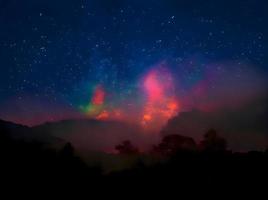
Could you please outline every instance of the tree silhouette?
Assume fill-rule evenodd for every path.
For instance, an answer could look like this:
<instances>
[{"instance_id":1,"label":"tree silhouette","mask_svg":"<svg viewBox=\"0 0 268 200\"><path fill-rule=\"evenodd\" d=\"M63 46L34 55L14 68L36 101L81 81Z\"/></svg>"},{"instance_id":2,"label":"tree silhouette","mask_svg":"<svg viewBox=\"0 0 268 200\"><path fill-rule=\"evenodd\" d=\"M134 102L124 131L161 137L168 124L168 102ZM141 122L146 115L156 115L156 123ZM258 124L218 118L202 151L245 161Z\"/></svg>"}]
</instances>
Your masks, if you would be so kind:
<instances>
[{"instance_id":1,"label":"tree silhouette","mask_svg":"<svg viewBox=\"0 0 268 200\"><path fill-rule=\"evenodd\" d=\"M268 145L265 150L265 152L268 156Z\"/></svg>"},{"instance_id":2,"label":"tree silhouette","mask_svg":"<svg viewBox=\"0 0 268 200\"><path fill-rule=\"evenodd\" d=\"M71 143L67 142L69 143L65 144L65 145L61 151L61 153L60 151L61 156L66 157L73 157L74 155L74 149Z\"/></svg>"},{"instance_id":3,"label":"tree silhouette","mask_svg":"<svg viewBox=\"0 0 268 200\"><path fill-rule=\"evenodd\" d=\"M133 144L128 140L123 141L121 144L120 144L116 146L115 145L115 149L119 152L119 154L125 155L129 155L138 154L139 152L138 148L133 146Z\"/></svg>"},{"instance_id":4,"label":"tree silhouette","mask_svg":"<svg viewBox=\"0 0 268 200\"><path fill-rule=\"evenodd\" d=\"M165 155L171 155L176 153L179 151L195 151L197 146L194 140L190 137L183 136L175 134L171 134L173 135L168 135L164 137L163 138L160 144L154 147L153 152L158 153Z\"/></svg>"},{"instance_id":5,"label":"tree silhouette","mask_svg":"<svg viewBox=\"0 0 268 200\"><path fill-rule=\"evenodd\" d=\"M200 146L201 150L206 151L213 152L226 151L227 145L227 143L225 139L219 136L218 135L216 131L217 130L211 129L209 131L204 134L204 139L201 141Z\"/></svg>"}]
</instances>

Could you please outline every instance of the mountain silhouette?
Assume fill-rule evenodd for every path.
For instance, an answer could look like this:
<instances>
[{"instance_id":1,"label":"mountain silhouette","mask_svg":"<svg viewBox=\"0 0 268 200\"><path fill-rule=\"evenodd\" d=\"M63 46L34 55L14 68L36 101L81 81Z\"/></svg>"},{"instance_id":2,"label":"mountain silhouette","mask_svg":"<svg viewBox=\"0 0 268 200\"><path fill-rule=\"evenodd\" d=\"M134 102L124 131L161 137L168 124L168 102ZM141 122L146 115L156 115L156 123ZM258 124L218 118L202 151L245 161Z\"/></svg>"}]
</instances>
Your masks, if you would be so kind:
<instances>
[{"instance_id":1,"label":"mountain silhouette","mask_svg":"<svg viewBox=\"0 0 268 200\"><path fill-rule=\"evenodd\" d=\"M64 121L46 123L32 128L35 132L52 135L57 138L59 138L72 143L75 147L77 149L81 151L110 151L114 150L114 146L118 144L122 141L127 139L132 141L137 144L142 145L147 142L144 139L144 135L141 130L138 126L132 125L126 123L114 121L102 121L91 119L78 119L74 120L70 119L71 120L62 120Z\"/></svg>"},{"instance_id":2,"label":"mountain silhouette","mask_svg":"<svg viewBox=\"0 0 268 200\"><path fill-rule=\"evenodd\" d=\"M0 120L0 137L3 138L8 138L12 140L24 141L25 142L36 142L41 143L47 146L57 148L65 144L65 141L46 132L41 131L37 131L33 128L15 123L2 120Z\"/></svg>"}]
</instances>

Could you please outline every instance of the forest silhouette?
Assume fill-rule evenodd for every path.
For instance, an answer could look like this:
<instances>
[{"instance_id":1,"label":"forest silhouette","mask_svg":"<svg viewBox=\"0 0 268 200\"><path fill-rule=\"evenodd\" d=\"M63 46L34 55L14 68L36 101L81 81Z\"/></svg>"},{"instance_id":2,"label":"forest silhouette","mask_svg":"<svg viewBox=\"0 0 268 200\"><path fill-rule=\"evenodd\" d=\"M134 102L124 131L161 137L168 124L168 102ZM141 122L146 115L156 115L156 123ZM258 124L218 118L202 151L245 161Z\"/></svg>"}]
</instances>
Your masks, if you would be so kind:
<instances>
[{"instance_id":1,"label":"forest silhouette","mask_svg":"<svg viewBox=\"0 0 268 200\"><path fill-rule=\"evenodd\" d=\"M225 187L225 185L236 187L237 185L250 184L263 181L267 181L268 175L267 171L268 163L268 150L264 151L253 151L241 153L228 150L228 145L226 140L218 134L216 130L211 129L204 133L203 139L198 143L192 138L178 134L171 134L165 133L160 143L153 146L149 152L141 152L131 141L126 140L115 146L116 156L121 159L130 159L133 161L131 167L120 170L105 173L100 165L89 166L79 155L71 143L67 142L57 149L49 146L47 143L35 140L16 139L11 136L14 131L18 132L31 131L24 127L7 122L1 121L0 126L0 143L1 177L7 186L16 187L21 187L25 186L26 179L32 185L44 184L45 182L49 182L49 187L53 186L74 187L81 186L91 188L101 188L136 187L149 186L153 188L192 187Z\"/></svg>"}]
</instances>

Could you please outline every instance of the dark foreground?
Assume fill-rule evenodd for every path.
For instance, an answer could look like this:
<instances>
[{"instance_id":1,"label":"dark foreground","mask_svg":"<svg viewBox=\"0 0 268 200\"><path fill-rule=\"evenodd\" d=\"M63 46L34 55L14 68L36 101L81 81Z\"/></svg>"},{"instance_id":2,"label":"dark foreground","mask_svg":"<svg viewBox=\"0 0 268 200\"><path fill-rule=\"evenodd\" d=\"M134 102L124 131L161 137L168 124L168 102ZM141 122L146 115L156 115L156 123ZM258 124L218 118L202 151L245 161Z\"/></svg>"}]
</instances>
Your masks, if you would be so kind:
<instances>
[{"instance_id":1,"label":"dark foreground","mask_svg":"<svg viewBox=\"0 0 268 200\"><path fill-rule=\"evenodd\" d=\"M230 191L236 191L240 188L245 191L250 190L254 187L262 188L267 186L268 176L268 151L262 152L235 153L224 150L219 151L179 150L168 155L159 157L153 153L145 155L159 161L149 165L144 163L142 158L144 155L136 152L135 155L131 154L118 154L119 157L135 157L136 160L132 167L128 169L104 174L100 166L89 166L78 157L70 144L65 145L59 149L48 148L45 144L35 141L14 140L4 133L1 133L0 150L1 169L0 173L2 186L1 187L1 194L10 190L9 195L26 193L29 194L37 193L42 196L56 190L63 195L65 195L71 192L85 193L90 196L94 193L98 193L98 195L107 195L112 194L108 191L121 195L127 191L129 196L140 194L141 191L151 194L163 193L167 195L174 194L180 194L189 191L188 195L197 193L197 189L201 189L206 195L216 191L220 194L224 194ZM193 141L184 138L190 145ZM122 150L122 145L118 148Z\"/></svg>"},{"instance_id":2,"label":"dark foreground","mask_svg":"<svg viewBox=\"0 0 268 200\"><path fill-rule=\"evenodd\" d=\"M27 188L31 190L49 191L53 188L66 188L65 193L70 189L76 189L91 192L95 192L97 188L103 191L107 189L121 192L120 191L126 189L137 191L144 189L148 191L151 187L155 192L167 189L171 191L177 191L194 188L207 188L208 190L235 189L238 187L249 187L258 185L267 184L268 176L268 153L262 152L236 153L226 152L211 153L205 152L178 152L165 162L161 162L148 166L144 165L141 160L137 159L137 163L130 169L118 172L114 172L109 174L102 174L101 168L97 167L88 167L82 160L75 156L68 150L68 146L62 150L57 152L52 150L44 149L38 144L27 144L18 142L1 145L1 180L5 188L16 189L23 189Z\"/></svg>"}]
</instances>

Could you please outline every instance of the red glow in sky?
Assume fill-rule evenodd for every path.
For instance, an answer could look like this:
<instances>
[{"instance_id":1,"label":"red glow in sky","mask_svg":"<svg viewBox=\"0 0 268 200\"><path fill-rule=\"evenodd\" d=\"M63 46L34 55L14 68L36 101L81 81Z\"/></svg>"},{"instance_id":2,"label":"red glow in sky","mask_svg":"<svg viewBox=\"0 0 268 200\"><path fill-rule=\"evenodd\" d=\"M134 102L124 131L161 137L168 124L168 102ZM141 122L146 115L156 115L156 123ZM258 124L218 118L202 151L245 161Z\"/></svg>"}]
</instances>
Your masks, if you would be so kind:
<instances>
[{"instance_id":1,"label":"red glow in sky","mask_svg":"<svg viewBox=\"0 0 268 200\"><path fill-rule=\"evenodd\" d=\"M157 72L155 71L151 71L147 76L145 79L144 84L145 89L147 92L147 97L149 101L158 101L162 99L164 94L164 89L160 82L157 78Z\"/></svg>"},{"instance_id":2,"label":"red glow in sky","mask_svg":"<svg viewBox=\"0 0 268 200\"><path fill-rule=\"evenodd\" d=\"M173 93L174 85L173 85L171 73L169 73L167 69L163 68L156 67L156 68L152 70L146 75L143 83L144 89L146 96L146 100L143 113L142 121L142 125L149 127L158 128L166 123L166 121L178 113L179 109L179 104L176 97Z\"/></svg>"},{"instance_id":3,"label":"red glow in sky","mask_svg":"<svg viewBox=\"0 0 268 200\"><path fill-rule=\"evenodd\" d=\"M101 120L107 120L109 118L109 114L108 111L105 110L101 112L96 118L96 119Z\"/></svg>"},{"instance_id":4,"label":"red glow in sky","mask_svg":"<svg viewBox=\"0 0 268 200\"><path fill-rule=\"evenodd\" d=\"M143 101L142 109L136 110L138 112L130 114L130 112L127 116L122 104L116 107L106 104L107 99L105 99L106 93L103 87L100 85L97 86L94 91L91 100L91 104L90 111L97 111L92 113L93 117L99 120L113 120L134 121L138 120L146 129L157 129L166 123L168 119L172 118L173 116L177 114L180 108L177 98L174 93L174 86L171 73L168 70L166 66L162 65L157 65L144 76L142 80L142 90L145 95L145 101Z\"/></svg>"},{"instance_id":5,"label":"red glow in sky","mask_svg":"<svg viewBox=\"0 0 268 200\"><path fill-rule=\"evenodd\" d=\"M92 98L92 104L95 105L102 105L104 103L105 97L105 92L102 86L100 85L98 85L95 90Z\"/></svg>"}]
</instances>

